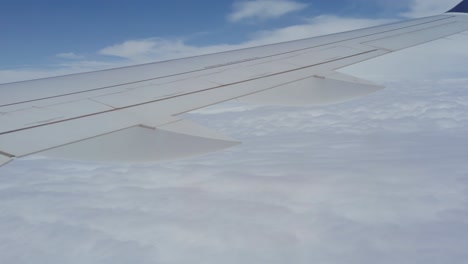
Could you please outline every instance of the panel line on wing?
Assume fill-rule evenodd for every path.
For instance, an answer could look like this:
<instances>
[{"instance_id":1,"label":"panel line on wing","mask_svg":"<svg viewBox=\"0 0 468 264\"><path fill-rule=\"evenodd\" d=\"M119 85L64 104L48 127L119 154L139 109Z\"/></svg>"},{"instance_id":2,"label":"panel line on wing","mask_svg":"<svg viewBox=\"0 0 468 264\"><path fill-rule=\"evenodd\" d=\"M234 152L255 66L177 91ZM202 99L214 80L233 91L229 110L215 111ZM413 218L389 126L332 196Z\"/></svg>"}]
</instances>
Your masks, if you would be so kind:
<instances>
[{"instance_id":1,"label":"panel line on wing","mask_svg":"<svg viewBox=\"0 0 468 264\"><path fill-rule=\"evenodd\" d=\"M350 58L378 51L380 49L376 49L368 51L359 53L353 55L319 63L294 69L276 73L256 78L244 80L214 87L178 95L166 98L154 100L150 101L118 108L103 111L81 116L74 117L45 124L43 124L11 130L10 131L0 132L0 135L4 135L12 133L31 129L45 126L69 121L83 118L97 115L112 112L122 110L134 107L153 103L161 101L175 98L192 94L194 94L226 87L229 86L239 84L270 77L287 73L309 68L333 62Z\"/></svg>"},{"instance_id":2,"label":"panel line on wing","mask_svg":"<svg viewBox=\"0 0 468 264\"><path fill-rule=\"evenodd\" d=\"M0 155L5 156L9 158L15 158L15 155L10 154L2 151L0 151Z\"/></svg>"}]
</instances>

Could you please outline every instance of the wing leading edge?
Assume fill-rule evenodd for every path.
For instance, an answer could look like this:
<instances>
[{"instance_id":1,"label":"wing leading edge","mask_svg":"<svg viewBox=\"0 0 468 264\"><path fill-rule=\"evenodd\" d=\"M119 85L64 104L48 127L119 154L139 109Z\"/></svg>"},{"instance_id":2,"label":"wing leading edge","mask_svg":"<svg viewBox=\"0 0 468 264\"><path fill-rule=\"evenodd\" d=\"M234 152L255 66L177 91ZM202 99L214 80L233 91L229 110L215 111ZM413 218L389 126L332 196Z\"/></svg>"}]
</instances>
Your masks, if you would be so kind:
<instances>
[{"instance_id":1,"label":"wing leading edge","mask_svg":"<svg viewBox=\"0 0 468 264\"><path fill-rule=\"evenodd\" d=\"M238 142L183 119L179 115L190 111L233 99L250 103L284 105L323 105L350 100L384 88L373 83L336 72L341 68L393 52L462 32L468 31L468 18L465 14L468 10L468 0L465 0L446 14L332 35L189 58L95 72L0 85L0 166L16 158L34 154L70 159L124 162L141 162L180 158L207 153L236 145Z\"/></svg>"}]
</instances>

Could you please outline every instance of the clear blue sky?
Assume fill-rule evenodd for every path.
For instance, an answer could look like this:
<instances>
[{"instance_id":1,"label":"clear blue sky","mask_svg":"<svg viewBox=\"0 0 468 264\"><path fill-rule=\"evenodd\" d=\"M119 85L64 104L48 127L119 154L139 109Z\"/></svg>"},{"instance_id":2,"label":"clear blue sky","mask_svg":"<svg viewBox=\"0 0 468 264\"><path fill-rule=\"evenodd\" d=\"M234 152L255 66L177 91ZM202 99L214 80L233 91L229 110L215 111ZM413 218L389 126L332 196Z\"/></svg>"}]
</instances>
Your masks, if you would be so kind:
<instances>
[{"instance_id":1,"label":"clear blue sky","mask_svg":"<svg viewBox=\"0 0 468 264\"><path fill-rule=\"evenodd\" d=\"M233 10L233 0L184 1L180 0L162 1L151 1L147 0L127 1L121 0L107 1L85 0L77 1L49 0L45 1L29 0L3 0L0 5L0 15L1 39L0 46L1 68L16 67L24 65L38 65L51 63L51 59L57 53L70 52L86 54L94 52L104 47L132 39L139 39L155 37L170 37L191 36L189 40L192 44L235 43L245 40L252 32L286 26L298 23L301 19L319 14L327 14L346 15L354 17L390 17L407 7L407 0L390 6L383 1L345 0L323 1L314 0L304 1L308 7L280 19L250 23L231 23L226 18Z\"/></svg>"}]
</instances>

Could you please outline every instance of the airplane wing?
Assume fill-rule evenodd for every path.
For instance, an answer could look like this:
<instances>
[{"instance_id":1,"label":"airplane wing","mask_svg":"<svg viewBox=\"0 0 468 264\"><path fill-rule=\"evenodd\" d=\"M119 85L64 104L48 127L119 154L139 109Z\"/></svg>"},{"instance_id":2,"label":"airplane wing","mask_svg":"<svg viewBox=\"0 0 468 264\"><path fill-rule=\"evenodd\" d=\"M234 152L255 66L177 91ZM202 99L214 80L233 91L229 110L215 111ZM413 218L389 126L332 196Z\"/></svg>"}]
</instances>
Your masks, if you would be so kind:
<instances>
[{"instance_id":1,"label":"airplane wing","mask_svg":"<svg viewBox=\"0 0 468 264\"><path fill-rule=\"evenodd\" d=\"M34 154L70 159L121 162L166 160L202 154L233 146L239 142L179 117L183 113L234 99L261 104L290 105L321 105L347 101L383 88L368 81L336 72L341 68L390 53L468 30L468 0L466 0L445 14L359 30L319 37L214 54L115 69L21 82L0 85L0 166L14 159Z\"/></svg>"}]
</instances>

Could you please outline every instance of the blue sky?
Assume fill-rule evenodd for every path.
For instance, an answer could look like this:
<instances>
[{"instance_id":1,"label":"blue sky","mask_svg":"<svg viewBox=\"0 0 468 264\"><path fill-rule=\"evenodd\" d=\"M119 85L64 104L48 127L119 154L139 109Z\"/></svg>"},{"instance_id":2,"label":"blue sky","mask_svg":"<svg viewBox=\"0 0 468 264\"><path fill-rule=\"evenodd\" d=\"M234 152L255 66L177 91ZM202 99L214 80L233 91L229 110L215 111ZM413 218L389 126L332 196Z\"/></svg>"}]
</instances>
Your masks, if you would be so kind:
<instances>
[{"instance_id":1,"label":"blue sky","mask_svg":"<svg viewBox=\"0 0 468 264\"><path fill-rule=\"evenodd\" d=\"M2 2L0 12L0 23L2 27L2 42L0 50L0 69L28 65L49 65L57 62L53 57L57 54L71 52L91 56L104 47L131 39L143 39L155 37L168 38L186 38L189 43L200 45L219 43L238 43L249 39L254 32L272 29L300 23L304 19L318 15L328 14L353 17L390 18L399 17L399 13L410 9L409 1L397 1L390 5L380 1L354 1L348 0L326 1L302 1L305 6L278 19L269 19L265 21L252 20L233 22L226 19L234 10L233 1L229 0L205 1L201 2L176 0L172 1L127 1L121 0L111 1L65 1L51 0L45 1L21 0L17 1L7 0Z\"/></svg>"},{"instance_id":2,"label":"blue sky","mask_svg":"<svg viewBox=\"0 0 468 264\"><path fill-rule=\"evenodd\" d=\"M184 117L244 143L228 150L197 158L153 164L106 164L57 160L32 156L9 163L0 169L0 263L143 263L308 264L312 263L343 264L466 264L468 259L468 139L468 33L461 34L385 56L344 69L345 73L374 81L386 86L384 90L352 102L330 106L301 108L247 105L236 102L229 102L192 112ZM444 12L456 4L459 0L377 0L307 1L278 0L272 1L207 1L188 4L175 1L156 2L82 1L19 1L3 1L0 9L1 41L0 83L97 69L218 51L325 34Z\"/></svg>"},{"instance_id":3,"label":"blue sky","mask_svg":"<svg viewBox=\"0 0 468 264\"><path fill-rule=\"evenodd\" d=\"M0 47L0 81L5 82L107 68L219 51L332 33L415 17L441 13L451 8L459 0L441 1L403 0L393 1L383 0L375 1L359 0L313 1L274 0L252 1L237 1L227 0L198 2L188 1L88 1L65 1L51 0L44 2L28 0L12 1L2 1L0 12L0 22L3 40ZM121 44L121 49L117 51L107 52L109 47L115 47ZM281 2L281 6L268 4ZM140 49L137 55L133 49ZM240 15L236 20L232 16ZM141 50L142 46L146 46L146 50ZM122 54L122 45L126 49ZM131 57L128 49L132 49Z\"/></svg>"},{"instance_id":4,"label":"blue sky","mask_svg":"<svg viewBox=\"0 0 468 264\"><path fill-rule=\"evenodd\" d=\"M230 7L228 3L221 1L213 1L208 5L204 5L191 1L49 1L45 2L33 1L4 1L0 12L1 22L4 27L4 39L8 39L6 46L10 52L2 52L2 58L9 58L8 62L3 60L3 65L16 60L26 64L44 60L44 57L52 56L58 53L71 50L80 53L90 53L112 43L116 43L129 39L146 38L156 36L188 35L210 29L224 19L224 14L228 12Z\"/></svg>"}]
</instances>

